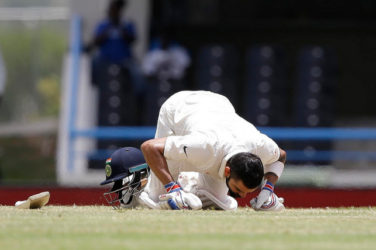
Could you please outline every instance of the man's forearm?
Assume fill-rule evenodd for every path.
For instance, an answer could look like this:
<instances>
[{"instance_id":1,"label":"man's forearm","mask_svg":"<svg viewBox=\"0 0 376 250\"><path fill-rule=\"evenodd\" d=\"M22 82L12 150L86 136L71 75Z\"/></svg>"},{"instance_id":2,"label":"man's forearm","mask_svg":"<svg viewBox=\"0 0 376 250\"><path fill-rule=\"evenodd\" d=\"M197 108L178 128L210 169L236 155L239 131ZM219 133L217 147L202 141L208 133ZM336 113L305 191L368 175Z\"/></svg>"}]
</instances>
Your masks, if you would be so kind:
<instances>
[{"instance_id":1,"label":"man's forearm","mask_svg":"<svg viewBox=\"0 0 376 250\"><path fill-rule=\"evenodd\" d=\"M271 172L269 172L265 174L264 178L268 181L270 182L274 185L276 184L278 180L278 176L275 174Z\"/></svg>"},{"instance_id":2,"label":"man's forearm","mask_svg":"<svg viewBox=\"0 0 376 250\"><path fill-rule=\"evenodd\" d=\"M162 183L164 185L165 185L173 181L174 181L168 169L167 163L165 158L163 154L166 138L158 138L156 139L148 140L141 145L141 149L144 155L146 161L148 165L157 177Z\"/></svg>"}]
</instances>

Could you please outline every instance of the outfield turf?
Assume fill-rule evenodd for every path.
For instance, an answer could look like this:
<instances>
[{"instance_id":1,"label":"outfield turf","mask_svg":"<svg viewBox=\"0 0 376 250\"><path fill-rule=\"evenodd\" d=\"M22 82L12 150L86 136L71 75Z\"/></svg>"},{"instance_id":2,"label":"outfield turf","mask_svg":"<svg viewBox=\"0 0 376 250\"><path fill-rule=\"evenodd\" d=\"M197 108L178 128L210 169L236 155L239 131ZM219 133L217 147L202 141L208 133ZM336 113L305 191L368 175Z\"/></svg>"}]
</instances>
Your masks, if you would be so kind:
<instances>
[{"instance_id":1,"label":"outfield turf","mask_svg":"<svg viewBox=\"0 0 376 250\"><path fill-rule=\"evenodd\" d=\"M0 206L0 249L149 249L266 249L270 250L281 249L376 249L376 208L307 209L289 209L280 213L256 212L250 209L239 209L235 212L217 211L158 211L142 209L134 210L114 210L110 207L98 206L49 206L36 210L22 210L7 206Z\"/></svg>"}]
</instances>

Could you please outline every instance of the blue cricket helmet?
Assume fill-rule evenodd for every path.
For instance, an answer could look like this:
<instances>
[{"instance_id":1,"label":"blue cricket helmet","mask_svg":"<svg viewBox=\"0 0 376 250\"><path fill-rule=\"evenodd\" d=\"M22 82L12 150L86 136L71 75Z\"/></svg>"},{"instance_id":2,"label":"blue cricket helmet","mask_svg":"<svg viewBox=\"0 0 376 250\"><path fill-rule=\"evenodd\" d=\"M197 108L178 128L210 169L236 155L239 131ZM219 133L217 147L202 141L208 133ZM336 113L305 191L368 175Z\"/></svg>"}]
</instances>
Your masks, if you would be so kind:
<instances>
[{"instance_id":1,"label":"blue cricket helmet","mask_svg":"<svg viewBox=\"0 0 376 250\"><path fill-rule=\"evenodd\" d=\"M145 160L142 153L139 149L131 147L126 147L116 150L111 156L111 157L106 160L105 170L106 174L106 180L105 180L99 184L104 185L124 178L131 175L132 168L145 164Z\"/></svg>"},{"instance_id":2,"label":"blue cricket helmet","mask_svg":"<svg viewBox=\"0 0 376 250\"><path fill-rule=\"evenodd\" d=\"M114 184L110 191L103 194L107 202L115 208L124 207L128 208L136 206L137 201L133 196L140 193L143 189L145 185L144 185L149 174L149 168L146 163L142 153L139 149L132 147L126 147L116 150L106 161L105 167L106 179L99 184L103 185L113 183Z\"/></svg>"}]
</instances>

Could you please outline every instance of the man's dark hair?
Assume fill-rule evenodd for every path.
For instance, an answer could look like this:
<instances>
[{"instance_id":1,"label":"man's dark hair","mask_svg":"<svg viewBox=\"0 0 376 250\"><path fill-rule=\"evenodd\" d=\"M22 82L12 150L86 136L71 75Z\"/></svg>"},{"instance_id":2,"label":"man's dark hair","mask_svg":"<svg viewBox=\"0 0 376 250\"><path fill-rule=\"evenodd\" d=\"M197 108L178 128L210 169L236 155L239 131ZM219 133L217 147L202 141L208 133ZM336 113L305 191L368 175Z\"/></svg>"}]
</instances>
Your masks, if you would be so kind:
<instances>
[{"instance_id":1,"label":"man's dark hair","mask_svg":"<svg viewBox=\"0 0 376 250\"><path fill-rule=\"evenodd\" d=\"M233 156L228 160L227 164L230 168L230 177L243 181L244 185L248 188L255 188L259 186L263 179L264 175L264 170L263 165L261 159L257 156L251 153L243 152L244 153L239 153Z\"/></svg>"},{"instance_id":2,"label":"man's dark hair","mask_svg":"<svg viewBox=\"0 0 376 250\"><path fill-rule=\"evenodd\" d=\"M124 7L126 6L127 2L124 0L111 0L109 3L108 7L108 11L110 12L115 11L117 12L121 12Z\"/></svg>"}]
</instances>

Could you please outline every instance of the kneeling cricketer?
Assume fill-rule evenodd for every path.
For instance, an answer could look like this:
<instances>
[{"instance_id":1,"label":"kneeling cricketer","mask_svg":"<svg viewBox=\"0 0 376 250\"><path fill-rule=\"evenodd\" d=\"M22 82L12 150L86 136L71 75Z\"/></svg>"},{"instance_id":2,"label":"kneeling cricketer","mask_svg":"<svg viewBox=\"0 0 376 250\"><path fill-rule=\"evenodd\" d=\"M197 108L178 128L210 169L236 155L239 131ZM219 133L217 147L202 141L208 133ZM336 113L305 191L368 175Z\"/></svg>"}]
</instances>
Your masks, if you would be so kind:
<instances>
[{"instance_id":1,"label":"kneeling cricketer","mask_svg":"<svg viewBox=\"0 0 376 250\"><path fill-rule=\"evenodd\" d=\"M161 200L159 196L156 200L153 190L145 190L146 185L151 178L155 178L150 173L150 169L146 163L142 153L139 149L131 147L117 149L106 162L105 170L106 176L106 180L101 183L101 185L112 184L111 189L103 194L107 202L116 209L121 208L129 209L139 207L144 207L154 209L172 209L170 204L173 198L166 197ZM183 196L178 196L174 201L180 209L208 209L231 210L236 210L238 206L236 199L228 195L228 188L224 185L207 175L196 172L180 172L177 183L181 186L180 192L187 193ZM279 198L272 192L270 197L266 203L260 208L255 210L262 211L279 211L284 209L283 198ZM256 200L252 199L250 206L254 208ZM161 196L167 196L162 194Z\"/></svg>"},{"instance_id":2,"label":"kneeling cricketer","mask_svg":"<svg viewBox=\"0 0 376 250\"><path fill-rule=\"evenodd\" d=\"M138 200L143 204L152 208L179 209L200 209L209 203L219 208L227 210L236 209L237 205L235 197L243 197L261 187L260 193L252 200L250 205L256 210L279 210L283 208L281 201L274 193L274 186L283 172L286 154L272 139L261 133L250 123L239 116L227 98L221 95L207 91L182 91L171 96L161 107L159 114L155 138L144 142L141 146L142 153L138 152L138 162L126 162L129 174L133 173L144 164L144 172L148 177L142 193L142 175L136 173L135 180L140 179L140 184L129 184L133 191L127 195L123 193L119 199L138 194ZM102 184L114 181L113 193L125 185L117 179L125 177L124 173L114 176L114 154L108 164L112 169L106 174L113 177L107 179ZM152 172L148 176L148 166Z\"/></svg>"}]
</instances>

